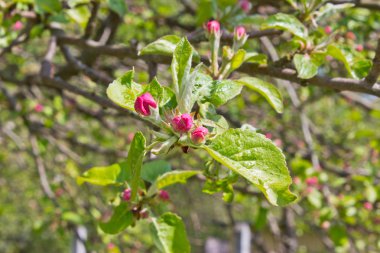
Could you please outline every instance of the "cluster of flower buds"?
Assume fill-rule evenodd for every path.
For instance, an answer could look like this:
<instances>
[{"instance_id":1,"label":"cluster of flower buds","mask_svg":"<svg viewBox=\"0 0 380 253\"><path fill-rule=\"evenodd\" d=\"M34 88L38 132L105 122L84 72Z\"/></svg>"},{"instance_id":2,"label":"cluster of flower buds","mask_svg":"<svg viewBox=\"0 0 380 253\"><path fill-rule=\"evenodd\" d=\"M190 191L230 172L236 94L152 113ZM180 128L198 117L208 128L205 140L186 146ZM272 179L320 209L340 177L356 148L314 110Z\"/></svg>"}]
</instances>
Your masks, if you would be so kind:
<instances>
[{"instance_id":1,"label":"cluster of flower buds","mask_svg":"<svg viewBox=\"0 0 380 253\"><path fill-rule=\"evenodd\" d=\"M185 113L180 115L174 116L171 120L170 124L175 132L182 134L189 133L194 127L193 116L187 113ZM151 116L151 108L157 109L157 103L153 97L150 93L145 93L139 96L138 96L136 100L134 105L135 111L144 116ZM196 144L200 144L205 142L206 136L208 133L208 129L202 126L197 126L191 133L191 137L192 141Z\"/></svg>"}]
</instances>

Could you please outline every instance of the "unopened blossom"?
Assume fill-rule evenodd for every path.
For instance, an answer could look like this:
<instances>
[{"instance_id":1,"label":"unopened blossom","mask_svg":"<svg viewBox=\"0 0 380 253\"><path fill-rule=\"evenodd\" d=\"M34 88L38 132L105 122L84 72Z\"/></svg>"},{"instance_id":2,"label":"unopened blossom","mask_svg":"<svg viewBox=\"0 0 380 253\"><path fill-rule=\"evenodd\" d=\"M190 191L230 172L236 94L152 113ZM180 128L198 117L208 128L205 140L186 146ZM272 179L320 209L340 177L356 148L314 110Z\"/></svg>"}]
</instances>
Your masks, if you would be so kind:
<instances>
[{"instance_id":1,"label":"unopened blossom","mask_svg":"<svg viewBox=\"0 0 380 253\"><path fill-rule=\"evenodd\" d=\"M191 134L191 138L194 143L199 144L204 142L205 140L206 135L209 133L208 129L202 126L198 126Z\"/></svg>"},{"instance_id":2,"label":"unopened blossom","mask_svg":"<svg viewBox=\"0 0 380 253\"><path fill-rule=\"evenodd\" d=\"M131 198L131 189L128 188L127 190L126 188L122 194L122 199L125 201L129 201Z\"/></svg>"},{"instance_id":3,"label":"unopened blossom","mask_svg":"<svg viewBox=\"0 0 380 253\"><path fill-rule=\"evenodd\" d=\"M186 113L181 115L180 115L173 118L171 123L174 130L180 133L185 133L189 131L192 128L193 124L193 119L191 115Z\"/></svg>"},{"instance_id":4,"label":"unopened blossom","mask_svg":"<svg viewBox=\"0 0 380 253\"><path fill-rule=\"evenodd\" d=\"M12 30L17 31L21 30L23 27L23 23L21 21L17 21L13 24L12 29Z\"/></svg>"},{"instance_id":5,"label":"unopened blossom","mask_svg":"<svg viewBox=\"0 0 380 253\"><path fill-rule=\"evenodd\" d=\"M306 184L309 186L316 186L318 183L318 178L316 177L311 177L306 179Z\"/></svg>"},{"instance_id":6,"label":"unopened blossom","mask_svg":"<svg viewBox=\"0 0 380 253\"><path fill-rule=\"evenodd\" d=\"M244 27L242 26L237 26L235 29L234 35L235 35L238 40L242 39L244 36L245 34L246 36L246 31Z\"/></svg>"},{"instance_id":7,"label":"unopened blossom","mask_svg":"<svg viewBox=\"0 0 380 253\"><path fill-rule=\"evenodd\" d=\"M150 107L155 108L157 108L157 104L156 102L150 93L145 93L137 97L137 98L135 102L134 107L136 111L137 112L144 116L148 116L151 115Z\"/></svg>"},{"instance_id":8,"label":"unopened blossom","mask_svg":"<svg viewBox=\"0 0 380 253\"><path fill-rule=\"evenodd\" d=\"M160 190L158 196L161 200L166 201L167 201L171 198L170 197L168 192L164 190Z\"/></svg>"},{"instance_id":9,"label":"unopened blossom","mask_svg":"<svg viewBox=\"0 0 380 253\"><path fill-rule=\"evenodd\" d=\"M212 20L208 22L206 26L208 31L210 34L214 34L219 33L220 29L220 25L218 21L214 20Z\"/></svg>"}]
</instances>

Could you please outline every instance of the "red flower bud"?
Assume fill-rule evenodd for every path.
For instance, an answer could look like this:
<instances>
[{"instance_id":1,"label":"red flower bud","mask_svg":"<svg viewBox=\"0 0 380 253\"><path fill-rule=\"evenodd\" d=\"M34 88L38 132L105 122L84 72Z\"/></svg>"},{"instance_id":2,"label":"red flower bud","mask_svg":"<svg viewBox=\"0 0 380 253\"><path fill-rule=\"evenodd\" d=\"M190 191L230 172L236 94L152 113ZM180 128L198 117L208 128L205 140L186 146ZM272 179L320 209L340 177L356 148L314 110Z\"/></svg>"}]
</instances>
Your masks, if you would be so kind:
<instances>
[{"instance_id":1,"label":"red flower bud","mask_svg":"<svg viewBox=\"0 0 380 253\"><path fill-rule=\"evenodd\" d=\"M346 38L350 40L355 40L356 39L356 35L352 32L350 31L346 33Z\"/></svg>"},{"instance_id":2,"label":"red flower bud","mask_svg":"<svg viewBox=\"0 0 380 253\"><path fill-rule=\"evenodd\" d=\"M125 201L129 201L131 198L131 189L125 189L123 193L122 194L122 199Z\"/></svg>"},{"instance_id":3,"label":"red flower bud","mask_svg":"<svg viewBox=\"0 0 380 253\"><path fill-rule=\"evenodd\" d=\"M355 49L359 52L362 52L364 48L363 45L359 44L358 44Z\"/></svg>"},{"instance_id":4,"label":"red flower bud","mask_svg":"<svg viewBox=\"0 0 380 253\"><path fill-rule=\"evenodd\" d=\"M159 194L158 195L159 198L164 201L168 201L170 198L170 197L168 192L164 190L160 190Z\"/></svg>"},{"instance_id":5,"label":"red flower bud","mask_svg":"<svg viewBox=\"0 0 380 253\"><path fill-rule=\"evenodd\" d=\"M251 3L247 0L241 0L240 3L239 3L242 10L247 13L250 11L251 7Z\"/></svg>"},{"instance_id":6,"label":"red flower bud","mask_svg":"<svg viewBox=\"0 0 380 253\"><path fill-rule=\"evenodd\" d=\"M326 26L324 29L325 33L327 34L331 34L332 32L332 28L330 26Z\"/></svg>"},{"instance_id":7,"label":"red flower bud","mask_svg":"<svg viewBox=\"0 0 380 253\"><path fill-rule=\"evenodd\" d=\"M36 104L34 107L34 111L37 112L42 112L44 108L42 104Z\"/></svg>"},{"instance_id":8,"label":"red flower bud","mask_svg":"<svg viewBox=\"0 0 380 253\"><path fill-rule=\"evenodd\" d=\"M172 125L174 130L181 133L185 133L189 131L192 128L193 124L193 119L191 115L189 114L182 114L182 115L174 117L172 120Z\"/></svg>"},{"instance_id":9,"label":"red flower bud","mask_svg":"<svg viewBox=\"0 0 380 253\"><path fill-rule=\"evenodd\" d=\"M18 31L22 29L23 27L23 23L21 21L17 21L13 24L12 29L14 31Z\"/></svg>"},{"instance_id":10,"label":"red flower bud","mask_svg":"<svg viewBox=\"0 0 380 253\"><path fill-rule=\"evenodd\" d=\"M372 210L373 208L373 206L371 202L365 202L363 205L363 207L367 210Z\"/></svg>"},{"instance_id":11,"label":"red flower bud","mask_svg":"<svg viewBox=\"0 0 380 253\"><path fill-rule=\"evenodd\" d=\"M192 132L191 137L192 141L197 144L203 143L205 140L206 135L209 133L208 129L202 126L198 127Z\"/></svg>"},{"instance_id":12,"label":"red flower bud","mask_svg":"<svg viewBox=\"0 0 380 253\"><path fill-rule=\"evenodd\" d=\"M309 186L316 186L318 183L318 178L316 177L311 177L306 179L306 184Z\"/></svg>"},{"instance_id":13,"label":"red flower bud","mask_svg":"<svg viewBox=\"0 0 380 253\"><path fill-rule=\"evenodd\" d=\"M234 32L237 39L240 40L246 33L246 31L244 27L243 26L239 26L235 28L235 32Z\"/></svg>"},{"instance_id":14,"label":"red flower bud","mask_svg":"<svg viewBox=\"0 0 380 253\"><path fill-rule=\"evenodd\" d=\"M150 107L157 108L157 104L156 102L150 93L144 93L136 99L134 106L134 107L136 111L137 112L145 116L149 116L151 114L150 109Z\"/></svg>"},{"instance_id":15,"label":"red flower bud","mask_svg":"<svg viewBox=\"0 0 380 253\"><path fill-rule=\"evenodd\" d=\"M212 34L213 33L218 33L220 30L220 26L219 22L215 20L212 20L207 23L207 28L208 32Z\"/></svg>"}]
</instances>

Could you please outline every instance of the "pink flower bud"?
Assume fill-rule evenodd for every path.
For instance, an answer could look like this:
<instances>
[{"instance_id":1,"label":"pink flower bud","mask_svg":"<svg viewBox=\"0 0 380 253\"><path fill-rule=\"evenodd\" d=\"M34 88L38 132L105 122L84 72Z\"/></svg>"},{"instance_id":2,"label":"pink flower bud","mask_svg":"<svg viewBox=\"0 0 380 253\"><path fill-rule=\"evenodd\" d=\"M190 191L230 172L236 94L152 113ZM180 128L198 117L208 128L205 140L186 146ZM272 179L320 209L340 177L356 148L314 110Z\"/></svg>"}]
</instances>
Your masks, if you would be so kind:
<instances>
[{"instance_id":1,"label":"pink flower bud","mask_svg":"<svg viewBox=\"0 0 380 253\"><path fill-rule=\"evenodd\" d=\"M185 133L189 131L192 128L193 124L193 120L191 115L189 114L182 114L182 115L174 117L172 120L172 125L174 130L181 133Z\"/></svg>"},{"instance_id":2,"label":"pink flower bud","mask_svg":"<svg viewBox=\"0 0 380 253\"><path fill-rule=\"evenodd\" d=\"M115 245L112 243L108 243L107 248L109 250L111 250L115 248Z\"/></svg>"},{"instance_id":3,"label":"pink flower bud","mask_svg":"<svg viewBox=\"0 0 380 253\"><path fill-rule=\"evenodd\" d=\"M363 45L359 44L358 44L355 49L359 52L362 52L364 48Z\"/></svg>"},{"instance_id":4,"label":"pink flower bud","mask_svg":"<svg viewBox=\"0 0 380 253\"><path fill-rule=\"evenodd\" d=\"M326 26L324 29L325 33L327 34L331 34L332 32L332 28L330 26Z\"/></svg>"},{"instance_id":5,"label":"pink flower bud","mask_svg":"<svg viewBox=\"0 0 380 253\"><path fill-rule=\"evenodd\" d=\"M34 107L34 111L40 113L38 112L42 112L44 108L42 104L36 104Z\"/></svg>"},{"instance_id":6,"label":"pink flower bud","mask_svg":"<svg viewBox=\"0 0 380 253\"><path fill-rule=\"evenodd\" d=\"M137 112L145 116L149 116L151 114L150 109L150 107L157 108L157 104L156 102L150 93L144 93L136 99L134 106L134 107L136 111Z\"/></svg>"},{"instance_id":7,"label":"pink flower bud","mask_svg":"<svg viewBox=\"0 0 380 253\"><path fill-rule=\"evenodd\" d=\"M122 194L122 199L125 201L129 201L131 198L131 189L125 189L123 193Z\"/></svg>"},{"instance_id":8,"label":"pink flower bud","mask_svg":"<svg viewBox=\"0 0 380 253\"><path fill-rule=\"evenodd\" d=\"M159 194L158 195L159 198L164 201L169 201L170 197L168 192L164 190L160 190Z\"/></svg>"},{"instance_id":9,"label":"pink flower bud","mask_svg":"<svg viewBox=\"0 0 380 253\"><path fill-rule=\"evenodd\" d=\"M323 230L328 230L330 227L330 222L329 221L325 221L321 224L321 228L325 229Z\"/></svg>"},{"instance_id":10,"label":"pink flower bud","mask_svg":"<svg viewBox=\"0 0 380 253\"><path fill-rule=\"evenodd\" d=\"M372 203L367 201L367 202L364 203L363 206L366 210L372 210L373 208L373 207Z\"/></svg>"},{"instance_id":11,"label":"pink flower bud","mask_svg":"<svg viewBox=\"0 0 380 253\"><path fill-rule=\"evenodd\" d=\"M346 33L346 38L350 40L355 40L356 39L356 35L352 32L350 31Z\"/></svg>"},{"instance_id":12,"label":"pink flower bud","mask_svg":"<svg viewBox=\"0 0 380 253\"><path fill-rule=\"evenodd\" d=\"M194 143L199 144L204 142L205 140L206 135L209 133L208 129L202 126L198 127L191 133L191 138Z\"/></svg>"},{"instance_id":13,"label":"pink flower bud","mask_svg":"<svg viewBox=\"0 0 380 253\"><path fill-rule=\"evenodd\" d=\"M247 13L250 11L251 7L251 3L247 0L241 0L240 3L239 3L242 10Z\"/></svg>"},{"instance_id":14,"label":"pink flower bud","mask_svg":"<svg viewBox=\"0 0 380 253\"><path fill-rule=\"evenodd\" d=\"M207 28L208 32L212 34L214 33L218 33L220 30L220 26L219 22L215 20L212 20L207 23Z\"/></svg>"},{"instance_id":15,"label":"pink flower bud","mask_svg":"<svg viewBox=\"0 0 380 253\"><path fill-rule=\"evenodd\" d=\"M311 178L307 178L306 181L305 181L308 186L316 186L318 183L318 178L316 177L309 177Z\"/></svg>"},{"instance_id":16,"label":"pink flower bud","mask_svg":"<svg viewBox=\"0 0 380 253\"><path fill-rule=\"evenodd\" d=\"M13 24L12 29L14 31L18 31L22 29L23 27L23 23L21 21L17 21Z\"/></svg>"},{"instance_id":17,"label":"pink flower bud","mask_svg":"<svg viewBox=\"0 0 380 253\"><path fill-rule=\"evenodd\" d=\"M235 32L234 32L237 39L239 40L244 37L244 36L246 33L246 31L244 27L243 26L239 26L235 28Z\"/></svg>"},{"instance_id":18,"label":"pink flower bud","mask_svg":"<svg viewBox=\"0 0 380 253\"><path fill-rule=\"evenodd\" d=\"M267 139L272 139L272 134L270 133L266 133L265 136Z\"/></svg>"},{"instance_id":19,"label":"pink flower bud","mask_svg":"<svg viewBox=\"0 0 380 253\"><path fill-rule=\"evenodd\" d=\"M299 177L298 178L297 176L293 178L294 185L295 184L300 184L301 181Z\"/></svg>"}]
</instances>

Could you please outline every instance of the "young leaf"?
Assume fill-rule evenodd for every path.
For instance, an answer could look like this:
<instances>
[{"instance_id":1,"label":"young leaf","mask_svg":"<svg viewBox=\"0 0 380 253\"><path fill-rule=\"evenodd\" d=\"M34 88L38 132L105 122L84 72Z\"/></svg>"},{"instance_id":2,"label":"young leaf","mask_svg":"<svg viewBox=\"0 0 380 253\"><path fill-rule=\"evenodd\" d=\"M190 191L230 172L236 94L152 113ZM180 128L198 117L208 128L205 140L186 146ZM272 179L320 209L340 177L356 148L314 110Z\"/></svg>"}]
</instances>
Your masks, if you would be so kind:
<instances>
[{"instance_id":1,"label":"young leaf","mask_svg":"<svg viewBox=\"0 0 380 253\"><path fill-rule=\"evenodd\" d=\"M134 82L133 83L134 69L126 72L123 76L117 79L110 84L107 89L107 96L115 103L120 106L129 110L134 111L134 104L136 99L138 95L142 93L143 89L142 86Z\"/></svg>"},{"instance_id":2,"label":"young leaf","mask_svg":"<svg viewBox=\"0 0 380 253\"><path fill-rule=\"evenodd\" d=\"M231 99L235 97L241 93L242 87L240 84L232 80L216 80L211 83L210 89L209 96L204 98L204 100L213 104L216 106L219 106L224 104Z\"/></svg>"},{"instance_id":3,"label":"young leaf","mask_svg":"<svg viewBox=\"0 0 380 253\"><path fill-rule=\"evenodd\" d=\"M154 160L156 161L147 162L143 165L141 173L141 178L148 182L153 183L160 176L170 171L171 171L171 165L167 161L161 160Z\"/></svg>"},{"instance_id":4,"label":"young leaf","mask_svg":"<svg viewBox=\"0 0 380 253\"><path fill-rule=\"evenodd\" d=\"M201 103L199 107L200 107L199 112L202 118L200 123L204 126L211 127L213 128L212 133L216 134L220 134L227 130L229 127L227 120L222 116L217 114L214 106L210 103Z\"/></svg>"},{"instance_id":5,"label":"young leaf","mask_svg":"<svg viewBox=\"0 0 380 253\"><path fill-rule=\"evenodd\" d=\"M191 110L194 104L192 98L193 91L195 87L196 79L199 70L203 63L199 63L201 64L198 64L190 75L186 82L186 84L182 86L182 90L181 88L180 93L178 104L178 108L180 112L187 113L191 112Z\"/></svg>"},{"instance_id":6,"label":"young leaf","mask_svg":"<svg viewBox=\"0 0 380 253\"><path fill-rule=\"evenodd\" d=\"M101 167L95 167L90 169L83 173L83 175L77 178L77 184L81 185L85 182L90 183L95 185L99 185L106 186L104 185L114 184L118 183L118 177L121 170L121 165L119 164L113 164L113 165Z\"/></svg>"},{"instance_id":7,"label":"young leaf","mask_svg":"<svg viewBox=\"0 0 380 253\"><path fill-rule=\"evenodd\" d=\"M121 17L122 17L127 13L127 9L126 2L125 0L107 0L107 2L109 6L110 9L115 12Z\"/></svg>"},{"instance_id":8,"label":"young leaf","mask_svg":"<svg viewBox=\"0 0 380 253\"><path fill-rule=\"evenodd\" d=\"M122 202L119 206L115 207L112 215L109 221L105 223L100 223L99 226L103 232L104 232L108 234L116 234L121 232L133 223L133 216L132 212L128 209L128 207L127 203Z\"/></svg>"},{"instance_id":9,"label":"young leaf","mask_svg":"<svg viewBox=\"0 0 380 253\"><path fill-rule=\"evenodd\" d=\"M261 29L276 29L283 30L287 31L304 40L306 40L308 36L308 32L307 29L295 16L287 14L282 13L278 13L269 17L266 21L262 24Z\"/></svg>"},{"instance_id":10,"label":"young leaf","mask_svg":"<svg viewBox=\"0 0 380 253\"><path fill-rule=\"evenodd\" d=\"M231 65L230 72L231 72L237 69L241 66L245 59L246 53L246 51L242 49L239 49L234 55L232 59L231 60Z\"/></svg>"},{"instance_id":11,"label":"young leaf","mask_svg":"<svg viewBox=\"0 0 380 253\"><path fill-rule=\"evenodd\" d=\"M368 72L370 68L372 63L368 60L364 58L359 57L355 57L351 48L332 44L327 47L327 54L342 62L350 76L355 77L353 78L359 79L365 76Z\"/></svg>"},{"instance_id":12,"label":"young leaf","mask_svg":"<svg viewBox=\"0 0 380 253\"><path fill-rule=\"evenodd\" d=\"M190 244L187 238L185 227L184 223L180 217L172 213L165 213L159 218L154 218L151 227L151 233L153 237L155 243L157 247L161 252L166 253L190 253Z\"/></svg>"},{"instance_id":13,"label":"young leaf","mask_svg":"<svg viewBox=\"0 0 380 253\"><path fill-rule=\"evenodd\" d=\"M258 187L272 204L282 206L289 204L297 199L296 195L289 191L289 187L292 181L287 168L285 158L281 151L268 139L263 135L248 130L236 129L230 129L225 132L214 139L210 145L204 147L207 152L217 161L243 177Z\"/></svg>"},{"instance_id":14,"label":"young leaf","mask_svg":"<svg viewBox=\"0 0 380 253\"><path fill-rule=\"evenodd\" d=\"M144 135L140 132L138 132L134 135L128 155L126 163L128 170L130 170L131 174L130 184L131 186L131 199L132 201L136 198L139 184L141 179L140 175L143 161L145 154L145 149L146 141ZM122 171L123 176L128 174L126 173ZM127 177L124 178L127 179Z\"/></svg>"},{"instance_id":15,"label":"young leaf","mask_svg":"<svg viewBox=\"0 0 380 253\"><path fill-rule=\"evenodd\" d=\"M60 11L62 7L60 1L58 0L35 0L35 6L36 12L41 14L46 13L51 13L58 12Z\"/></svg>"},{"instance_id":16,"label":"young leaf","mask_svg":"<svg viewBox=\"0 0 380 253\"><path fill-rule=\"evenodd\" d=\"M236 82L240 83L257 92L263 96L268 102L278 113L282 113L283 111L283 107L282 98L281 94L277 88L277 87L270 83L264 81L260 79L252 77L243 77L236 81Z\"/></svg>"},{"instance_id":17,"label":"young leaf","mask_svg":"<svg viewBox=\"0 0 380 253\"><path fill-rule=\"evenodd\" d=\"M293 62L296 68L298 75L299 78L305 79L309 79L313 77L318 73L319 63L319 62L314 60L312 56L306 54L304 55L300 54L296 54L293 59Z\"/></svg>"},{"instance_id":18,"label":"young leaf","mask_svg":"<svg viewBox=\"0 0 380 253\"><path fill-rule=\"evenodd\" d=\"M182 89L182 85L185 85L189 77L192 61L193 48L186 38L182 38L176 47L174 51L173 58L171 66L173 80L174 90L177 95L179 95Z\"/></svg>"},{"instance_id":19,"label":"young leaf","mask_svg":"<svg viewBox=\"0 0 380 253\"><path fill-rule=\"evenodd\" d=\"M164 174L157 178L156 183L156 185L157 189L161 189L177 183L182 183L182 184L186 183L187 179L200 173L200 171L194 170L187 170L185 171L174 171L168 172Z\"/></svg>"},{"instance_id":20,"label":"young leaf","mask_svg":"<svg viewBox=\"0 0 380 253\"><path fill-rule=\"evenodd\" d=\"M156 78L154 78L149 85L146 85L143 92L142 93L148 92L155 98L158 103L160 108L161 107L165 109L164 110L170 109L174 109L177 105L177 103L176 98L174 93L170 88L163 86L162 87Z\"/></svg>"},{"instance_id":21,"label":"young leaf","mask_svg":"<svg viewBox=\"0 0 380 253\"><path fill-rule=\"evenodd\" d=\"M166 35L144 47L139 53L141 55L153 54L162 55L172 56L173 53L176 47L176 46L181 39L179 36L173 35Z\"/></svg>"}]
</instances>

